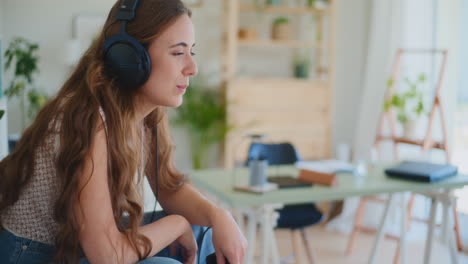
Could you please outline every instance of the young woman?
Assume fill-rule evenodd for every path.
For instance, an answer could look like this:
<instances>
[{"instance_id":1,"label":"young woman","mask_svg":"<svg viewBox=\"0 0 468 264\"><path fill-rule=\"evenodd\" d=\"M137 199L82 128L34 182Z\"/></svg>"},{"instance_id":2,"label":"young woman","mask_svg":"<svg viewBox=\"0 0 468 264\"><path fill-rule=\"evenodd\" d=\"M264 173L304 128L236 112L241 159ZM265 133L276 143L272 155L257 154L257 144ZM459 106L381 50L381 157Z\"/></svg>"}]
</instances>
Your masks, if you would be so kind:
<instances>
[{"instance_id":1,"label":"young woman","mask_svg":"<svg viewBox=\"0 0 468 264\"><path fill-rule=\"evenodd\" d=\"M174 168L172 158L173 149L164 108L180 106L190 78L197 73L192 51L195 44L193 25L190 19L191 13L179 0L137 0L136 15L129 20L128 6L136 1L117 1L111 10L101 34L83 56L76 69L57 94L40 112L32 125L28 128L12 153L0 162L0 221L2 228L0 232L0 263L7 263L87 263L180 263L167 258L151 257L170 245L177 245L180 259L184 263L197 263L197 245L191 225L208 226L212 228L212 239L218 263L242 263L246 247L246 241L229 213L217 207L199 194L187 179ZM148 54L148 75L138 87L131 87L126 76L126 64L118 72L112 64L121 59L119 52L109 55L107 41L120 32L126 33L141 43ZM144 175L148 178L154 193L167 215L153 222L143 222L141 187ZM212 252L202 252L203 257Z\"/></svg>"}]
</instances>

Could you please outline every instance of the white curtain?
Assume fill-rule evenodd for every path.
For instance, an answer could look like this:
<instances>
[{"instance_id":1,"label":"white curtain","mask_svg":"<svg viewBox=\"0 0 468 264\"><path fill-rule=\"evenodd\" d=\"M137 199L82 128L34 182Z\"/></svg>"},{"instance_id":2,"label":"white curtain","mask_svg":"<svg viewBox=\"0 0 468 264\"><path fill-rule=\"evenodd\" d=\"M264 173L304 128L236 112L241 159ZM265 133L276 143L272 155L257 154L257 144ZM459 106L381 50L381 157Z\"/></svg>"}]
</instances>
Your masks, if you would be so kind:
<instances>
[{"instance_id":1,"label":"white curtain","mask_svg":"<svg viewBox=\"0 0 468 264\"><path fill-rule=\"evenodd\" d=\"M372 146L377 132L377 125L382 107L384 95L386 87L386 81L389 75L392 61L400 40L401 32L401 2L398 0L391 1L385 0L372 0L370 11L370 24L367 43L368 51L366 55L363 80L363 94L361 95L358 119L355 129L355 137L353 147L354 152L353 157L354 161L365 160L369 160ZM349 233L352 229L355 213L359 202L359 198L346 199L342 214L328 224L328 229ZM366 212L363 219L363 225L370 226L377 226L379 219L374 216L383 213L383 208L382 204L375 205L370 203L366 208ZM396 225L391 223L398 220L398 211L391 213L388 226L392 229Z\"/></svg>"},{"instance_id":2,"label":"white curtain","mask_svg":"<svg viewBox=\"0 0 468 264\"><path fill-rule=\"evenodd\" d=\"M377 131L377 126L383 103L386 86L386 81L389 76L391 64L396 50L400 41L401 31L401 4L399 0L390 1L386 0L373 0L371 11L371 25L369 29L368 50L366 61L363 83L363 93L361 97L357 126L355 128L355 138L353 146L354 153L353 158L355 161L362 160L369 160L372 146L374 142Z\"/></svg>"}]
</instances>

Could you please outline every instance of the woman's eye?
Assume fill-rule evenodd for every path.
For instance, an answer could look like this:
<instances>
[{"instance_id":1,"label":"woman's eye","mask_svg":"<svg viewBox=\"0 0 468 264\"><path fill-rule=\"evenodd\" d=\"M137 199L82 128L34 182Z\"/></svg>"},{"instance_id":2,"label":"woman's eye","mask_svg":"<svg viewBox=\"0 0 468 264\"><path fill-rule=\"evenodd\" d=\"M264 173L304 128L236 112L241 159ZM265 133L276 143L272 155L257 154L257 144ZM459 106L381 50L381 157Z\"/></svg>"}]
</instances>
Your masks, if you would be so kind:
<instances>
[{"instance_id":1,"label":"woman's eye","mask_svg":"<svg viewBox=\"0 0 468 264\"><path fill-rule=\"evenodd\" d=\"M174 56L180 56L186 54L183 52L176 52L178 53L173 53ZM193 52L190 52L191 57L192 56L195 56L197 54Z\"/></svg>"}]
</instances>

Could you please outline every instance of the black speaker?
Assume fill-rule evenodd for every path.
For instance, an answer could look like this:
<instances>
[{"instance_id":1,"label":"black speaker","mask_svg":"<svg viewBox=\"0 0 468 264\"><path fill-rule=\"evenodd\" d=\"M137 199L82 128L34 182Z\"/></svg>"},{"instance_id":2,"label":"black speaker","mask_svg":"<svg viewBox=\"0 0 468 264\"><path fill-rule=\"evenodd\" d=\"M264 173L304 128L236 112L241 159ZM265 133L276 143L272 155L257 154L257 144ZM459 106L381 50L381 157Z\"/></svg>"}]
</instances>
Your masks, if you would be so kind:
<instances>
[{"instance_id":1,"label":"black speaker","mask_svg":"<svg viewBox=\"0 0 468 264\"><path fill-rule=\"evenodd\" d=\"M116 15L116 19L121 23L120 31L116 34L105 40L103 50L104 52L105 66L108 73L117 80L118 84L122 89L131 90L135 89L144 84L147 80L151 71L151 61L147 49L138 41L126 32L127 23L134 19L139 0L122 0L122 2L118 12Z\"/></svg>"}]
</instances>

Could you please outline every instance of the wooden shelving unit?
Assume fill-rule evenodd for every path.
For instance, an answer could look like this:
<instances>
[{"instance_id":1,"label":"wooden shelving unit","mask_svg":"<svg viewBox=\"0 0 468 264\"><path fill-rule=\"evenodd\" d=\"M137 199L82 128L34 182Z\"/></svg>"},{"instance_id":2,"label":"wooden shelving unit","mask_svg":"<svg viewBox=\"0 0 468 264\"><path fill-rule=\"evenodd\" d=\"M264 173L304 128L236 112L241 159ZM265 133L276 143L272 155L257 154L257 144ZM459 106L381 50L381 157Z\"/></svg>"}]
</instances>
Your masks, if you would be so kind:
<instances>
[{"instance_id":1,"label":"wooden shelving unit","mask_svg":"<svg viewBox=\"0 0 468 264\"><path fill-rule=\"evenodd\" d=\"M326 10L322 9L313 8L307 7L294 7L278 6L274 6L256 7L255 5L251 5L241 4L240 7L240 11L243 12L260 12L276 14L290 14L294 15L309 14L318 14L320 15L325 14Z\"/></svg>"},{"instance_id":2,"label":"wooden shelving unit","mask_svg":"<svg viewBox=\"0 0 468 264\"><path fill-rule=\"evenodd\" d=\"M239 40L238 45L241 46L247 46L268 47L275 47L296 48L313 48L317 49L322 48L316 43L312 42L308 42L296 40Z\"/></svg>"},{"instance_id":3,"label":"wooden shelving unit","mask_svg":"<svg viewBox=\"0 0 468 264\"><path fill-rule=\"evenodd\" d=\"M332 93L334 70L334 48L335 0L330 0L326 9L319 9L302 6L269 6L258 8L253 3L247 4L238 0L224 0L224 13L223 62L222 71L226 97L228 121L234 128L226 138L224 156L225 166L231 167L235 160L241 159L247 152L248 140L243 140L245 135L253 133L267 134L267 141L289 141L296 146L304 160L329 158L331 154L331 141ZM307 79L300 79L292 77L281 78L273 76L268 77L251 75L247 77L239 75L239 61L247 59L238 53L247 47L263 48L262 54L271 52L271 56L275 56L278 49L314 50L316 57L315 78ZM257 39L238 39L238 33L241 22L240 15L254 12L294 17L300 15L315 17L316 22L313 28L299 28L304 32L309 33L315 41L303 41L293 37L287 40ZM317 32L324 37L318 38L313 37ZM257 61L260 66L263 60L259 56ZM267 64L259 67L267 67L272 66Z\"/></svg>"}]
</instances>

